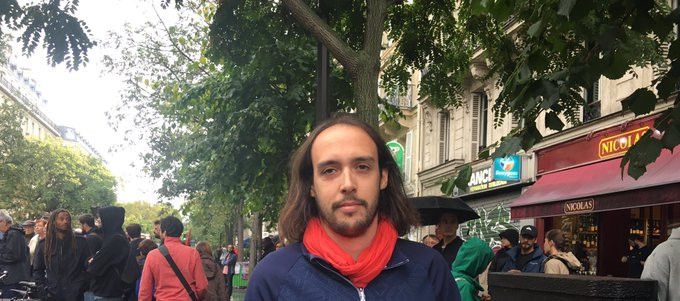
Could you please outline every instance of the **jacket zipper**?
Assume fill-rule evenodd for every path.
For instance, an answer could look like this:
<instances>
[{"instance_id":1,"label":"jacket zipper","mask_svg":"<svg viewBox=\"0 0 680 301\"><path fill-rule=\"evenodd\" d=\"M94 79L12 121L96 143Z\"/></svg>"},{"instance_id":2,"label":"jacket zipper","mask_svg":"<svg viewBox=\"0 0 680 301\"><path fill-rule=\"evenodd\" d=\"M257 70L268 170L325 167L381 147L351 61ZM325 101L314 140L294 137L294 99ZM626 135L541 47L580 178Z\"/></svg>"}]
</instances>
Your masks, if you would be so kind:
<instances>
[{"instance_id":1,"label":"jacket zipper","mask_svg":"<svg viewBox=\"0 0 680 301\"><path fill-rule=\"evenodd\" d=\"M317 262L318 265L331 272L339 277L356 289L358 293L360 301L366 301L365 292L364 293L364 288L358 288L348 279L339 273L332 269L327 267L323 264L319 262ZM389 267L386 266L383 270L387 270L395 268L403 265L409 262L409 260L407 259L394 265Z\"/></svg>"}]
</instances>

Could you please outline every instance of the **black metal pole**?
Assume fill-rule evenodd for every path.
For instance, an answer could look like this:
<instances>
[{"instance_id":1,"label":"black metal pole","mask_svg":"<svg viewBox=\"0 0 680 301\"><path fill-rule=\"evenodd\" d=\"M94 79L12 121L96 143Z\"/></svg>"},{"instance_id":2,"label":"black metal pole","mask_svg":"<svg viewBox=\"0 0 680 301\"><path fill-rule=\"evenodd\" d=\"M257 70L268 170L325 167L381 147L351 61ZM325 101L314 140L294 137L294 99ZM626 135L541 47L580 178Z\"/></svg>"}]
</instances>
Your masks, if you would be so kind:
<instances>
[{"instance_id":1,"label":"black metal pole","mask_svg":"<svg viewBox=\"0 0 680 301\"><path fill-rule=\"evenodd\" d=\"M329 81L329 66L330 62L329 57L328 50L324 44L318 41L317 46L317 80L315 110L315 124L317 125L329 118L331 113L334 109L329 101L329 89L328 85ZM319 0L319 14L322 19L329 20L323 5L324 0Z\"/></svg>"}]
</instances>

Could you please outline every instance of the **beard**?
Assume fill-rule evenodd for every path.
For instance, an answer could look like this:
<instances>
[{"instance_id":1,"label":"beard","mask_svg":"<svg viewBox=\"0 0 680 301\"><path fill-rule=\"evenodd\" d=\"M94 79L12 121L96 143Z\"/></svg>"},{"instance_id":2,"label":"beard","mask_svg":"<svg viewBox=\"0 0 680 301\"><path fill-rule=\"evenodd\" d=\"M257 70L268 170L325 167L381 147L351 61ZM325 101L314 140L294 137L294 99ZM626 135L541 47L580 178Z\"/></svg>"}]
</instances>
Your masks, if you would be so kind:
<instances>
[{"instance_id":1,"label":"beard","mask_svg":"<svg viewBox=\"0 0 680 301\"><path fill-rule=\"evenodd\" d=\"M333 203L329 211L323 207L320 211L321 217L334 232L346 237L356 237L364 234L373 221L377 213L377 208L378 202L374 202L373 206L370 206L366 200L360 199L353 195L345 197L342 199ZM354 202L366 209L362 212L355 212L348 216L342 213L339 218L336 211L340 209L345 202Z\"/></svg>"}]
</instances>

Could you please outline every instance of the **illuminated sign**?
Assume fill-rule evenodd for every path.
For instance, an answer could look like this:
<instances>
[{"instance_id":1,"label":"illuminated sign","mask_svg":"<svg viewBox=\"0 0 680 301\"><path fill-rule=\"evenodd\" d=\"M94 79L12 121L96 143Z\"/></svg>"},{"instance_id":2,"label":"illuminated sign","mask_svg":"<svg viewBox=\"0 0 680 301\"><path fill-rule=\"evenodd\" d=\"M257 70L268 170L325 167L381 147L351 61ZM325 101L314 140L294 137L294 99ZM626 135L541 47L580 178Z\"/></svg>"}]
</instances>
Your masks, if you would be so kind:
<instances>
[{"instance_id":1,"label":"illuminated sign","mask_svg":"<svg viewBox=\"0 0 680 301\"><path fill-rule=\"evenodd\" d=\"M497 181L493 179L493 167L488 167L480 170L473 171L470 181L468 184L469 192L474 192L488 189L508 184L508 181Z\"/></svg>"},{"instance_id":2,"label":"illuminated sign","mask_svg":"<svg viewBox=\"0 0 680 301\"><path fill-rule=\"evenodd\" d=\"M494 159L493 166L493 179L497 180L508 181L521 181L521 157L517 155L511 155L504 158L498 158Z\"/></svg>"},{"instance_id":3,"label":"illuminated sign","mask_svg":"<svg viewBox=\"0 0 680 301\"><path fill-rule=\"evenodd\" d=\"M599 158L607 158L612 157L623 154L629 149L636 143L637 143L644 134L649 129L648 125L640 128L624 133L609 137L601 139L598 145L598 154Z\"/></svg>"}]
</instances>

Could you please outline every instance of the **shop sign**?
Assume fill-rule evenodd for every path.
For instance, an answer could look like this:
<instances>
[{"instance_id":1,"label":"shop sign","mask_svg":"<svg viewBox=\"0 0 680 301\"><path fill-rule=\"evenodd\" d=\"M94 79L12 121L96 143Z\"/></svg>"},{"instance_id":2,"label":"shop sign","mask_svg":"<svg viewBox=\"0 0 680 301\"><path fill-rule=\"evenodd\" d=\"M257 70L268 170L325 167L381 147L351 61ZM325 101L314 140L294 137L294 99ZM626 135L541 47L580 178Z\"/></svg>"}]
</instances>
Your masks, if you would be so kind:
<instances>
[{"instance_id":1,"label":"shop sign","mask_svg":"<svg viewBox=\"0 0 680 301\"><path fill-rule=\"evenodd\" d=\"M498 158L494 159L493 166L493 179L497 180L508 181L521 181L521 157L517 155L511 155L504 158Z\"/></svg>"},{"instance_id":2,"label":"shop sign","mask_svg":"<svg viewBox=\"0 0 680 301\"><path fill-rule=\"evenodd\" d=\"M615 156L623 154L635 144L637 143L644 134L649 129L648 125L640 128L614 136L604 138L599 141L598 152L599 158L606 158Z\"/></svg>"},{"instance_id":3,"label":"shop sign","mask_svg":"<svg viewBox=\"0 0 680 301\"><path fill-rule=\"evenodd\" d=\"M403 171L404 169L404 148L400 143L395 140L389 142L387 142L386 145L389 149L390 150L395 161L400 170Z\"/></svg>"},{"instance_id":4,"label":"shop sign","mask_svg":"<svg viewBox=\"0 0 680 301\"><path fill-rule=\"evenodd\" d=\"M469 190L470 192L474 192L488 189L505 185L509 182L505 181L497 181L493 179L493 167L488 167L480 170L473 171L470 181L468 184Z\"/></svg>"},{"instance_id":5,"label":"shop sign","mask_svg":"<svg viewBox=\"0 0 680 301\"><path fill-rule=\"evenodd\" d=\"M587 199L583 199L565 202L564 205L564 214L579 214L583 213L592 212L595 208L595 204L594 199L591 198Z\"/></svg>"}]
</instances>

